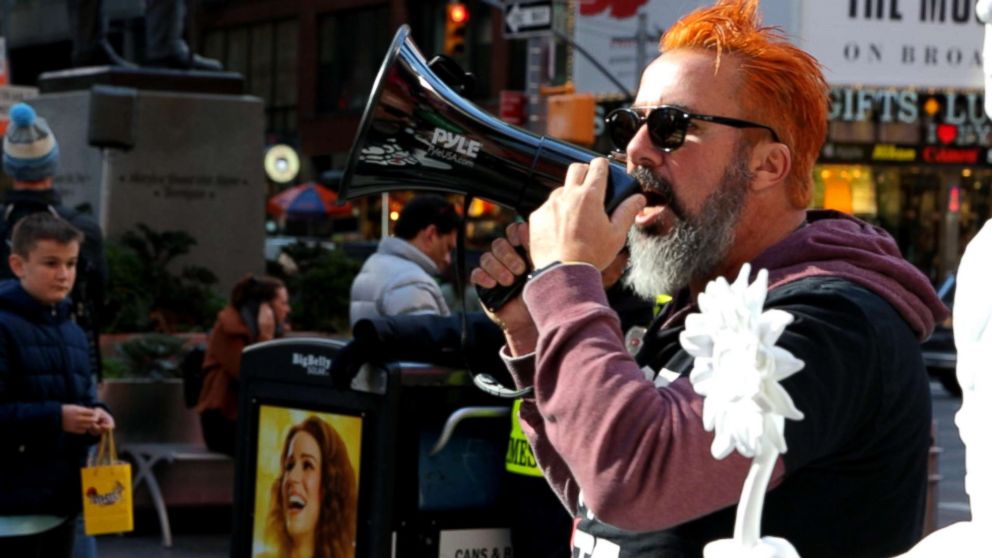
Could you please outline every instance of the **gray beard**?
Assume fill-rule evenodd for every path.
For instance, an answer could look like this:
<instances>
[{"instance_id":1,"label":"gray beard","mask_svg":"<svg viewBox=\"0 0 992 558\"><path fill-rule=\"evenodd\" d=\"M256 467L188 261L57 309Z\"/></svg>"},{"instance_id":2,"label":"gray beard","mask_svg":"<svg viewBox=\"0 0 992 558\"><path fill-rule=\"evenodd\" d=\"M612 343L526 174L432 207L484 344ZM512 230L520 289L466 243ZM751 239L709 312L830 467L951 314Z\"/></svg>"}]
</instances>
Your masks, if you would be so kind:
<instances>
[{"instance_id":1,"label":"gray beard","mask_svg":"<svg viewBox=\"0 0 992 558\"><path fill-rule=\"evenodd\" d=\"M734 240L734 231L740 219L747 194L747 187L753 177L746 167L746 153L739 152L735 160L727 169L721 181L720 187L706 198L698 214L692 215L675 198L670 185L652 174L646 168L638 167L632 175L645 187L668 193L673 201L676 222L669 234L662 236L655 232L632 227L628 234L631 267L624 280L625 284L640 296L652 300L659 294L674 294L694 281L712 277L725 259Z\"/></svg>"}]
</instances>

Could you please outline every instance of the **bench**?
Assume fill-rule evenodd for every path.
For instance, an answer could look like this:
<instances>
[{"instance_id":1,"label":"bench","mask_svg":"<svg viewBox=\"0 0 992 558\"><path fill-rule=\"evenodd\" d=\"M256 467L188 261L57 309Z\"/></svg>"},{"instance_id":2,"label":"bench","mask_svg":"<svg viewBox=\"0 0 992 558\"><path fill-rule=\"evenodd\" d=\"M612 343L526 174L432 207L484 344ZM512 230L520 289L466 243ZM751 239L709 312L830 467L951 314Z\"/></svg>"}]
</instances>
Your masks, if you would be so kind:
<instances>
[{"instance_id":1,"label":"bench","mask_svg":"<svg viewBox=\"0 0 992 558\"><path fill-rule=\"evenodd\" d=\"M162 534L162 545L168 549L173 544L168 505L228 505L233 502L234 486L234 461L226 455L209 451L205 446L200 429L199 416L184 404L181 380L105 380L100 387L101 399L109 405L117 424L116 438L119 456L132 462L132 486L136 508L145 496L142 486L147 489L147 498L157 514Z\"/></svg>"},{"instance_id":2,"label":"bench","mask_svg":"<svg viewBox=\"0 0 992 558\"><path fill-rule=\"evenodd\" d=\"M119 454L123 457L130 457L134 465L132 488L132 494L144 483L147 487L159 520L163 547L170 548L172 544L172 532L165 500L155 473L155 466L162 462L171 463L185 461L213 461L226 462L232 459L227 455L210 451L205 446L192 444L170 443L126 443L119 448Z\"/></svg>"}]
</instances>

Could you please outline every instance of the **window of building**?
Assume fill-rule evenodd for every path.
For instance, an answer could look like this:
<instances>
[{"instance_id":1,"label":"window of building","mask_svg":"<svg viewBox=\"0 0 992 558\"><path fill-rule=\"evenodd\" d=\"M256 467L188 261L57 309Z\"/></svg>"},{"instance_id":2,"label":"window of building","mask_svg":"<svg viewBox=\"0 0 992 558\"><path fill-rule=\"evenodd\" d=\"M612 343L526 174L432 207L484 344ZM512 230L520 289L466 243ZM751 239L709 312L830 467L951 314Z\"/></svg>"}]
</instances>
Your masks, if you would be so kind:
<instances>
[{"instance_id":1,"label":"window of building","mask_svg":"<svg viewBox=\"0 0 992 558\"><path fill-rule=\"evenodd\" d=\"M228 71L240 73L245 79L247 93L263 99L265 107L267 134L284 137L295 135L297 128L297 92L298 24L296 20L281 20L256 23L244 26L211 30L205 35L203 51L206 56L220 60Z\"/></svg>"},{"instance_id":2,"label":"window of building","mask_svg":"<svg viewBox=\"0 0 992 558\"><path fill-rule=\"evenodd\" d=\"M317 85L317 109L323 113L348 112L360 112L364 107L379 68L389 46L394 30L385 23L389 21L389 7L385 5L369 8L332 12L324 15L319 19Z\"/></svg>"}]
</instances>

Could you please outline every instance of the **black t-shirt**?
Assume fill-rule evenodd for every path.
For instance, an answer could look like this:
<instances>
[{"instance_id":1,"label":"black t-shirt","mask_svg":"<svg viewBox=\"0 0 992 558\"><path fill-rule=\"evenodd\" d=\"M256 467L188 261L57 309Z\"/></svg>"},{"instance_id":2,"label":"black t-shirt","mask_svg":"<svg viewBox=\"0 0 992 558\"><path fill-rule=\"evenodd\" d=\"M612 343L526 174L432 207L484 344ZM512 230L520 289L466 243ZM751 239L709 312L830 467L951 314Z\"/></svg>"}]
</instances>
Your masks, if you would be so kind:
<instances>
[{"instance_id":1,"label":"black t-shirt","mask_svg":"<svg viewBox=\"0 0 992 558\"><path fill-rule=\"evenodd\" d=\"M904 552L921 537L924 514L931 412L928 380L916 337L898 313L880 297L849 282L833 278L807 278L778 288L768 294L765 307L789 311L795 318L777 343L805 362L805 368L781 383L805 417L802 421L786 420L785 479L765 497L761 535L787 538L804 558L890 556ZM709 541L732 537L736 505L663 531L648 533L627 533L589 517L581 505L573 538L573 557L590 558L697 557ZM639 363L658 371L662 367L687 375L692 369L692 359L678 344L682 326L662 330L655 325L647 334Z\"/></svg>"}]
</instances>

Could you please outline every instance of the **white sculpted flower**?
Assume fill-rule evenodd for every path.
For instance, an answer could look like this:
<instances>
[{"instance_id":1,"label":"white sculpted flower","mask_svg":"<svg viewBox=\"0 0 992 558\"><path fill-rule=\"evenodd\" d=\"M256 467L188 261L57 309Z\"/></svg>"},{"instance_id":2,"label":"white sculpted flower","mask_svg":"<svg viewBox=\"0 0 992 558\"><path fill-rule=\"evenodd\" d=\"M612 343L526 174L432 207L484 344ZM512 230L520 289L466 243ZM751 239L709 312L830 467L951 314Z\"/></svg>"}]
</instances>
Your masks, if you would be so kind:
<instances>
[{"instance_id":1,"label":"white sculpted flower","mask_svg":"<svg viewBox=\"0 0 992 558\"><path fill-rule=\"evenodd\" d=\"M744 456L754 458L767 443L780 453L785 453L784 419L801 420L803 416L779 382L803 368L804 364L787 350L775 345L786 326L792 322L793 316L787 312L774 309L762 312L767 289L767 270L761 269L752 285L747 284L751 266L745 264L732 285L722 277L710 282L698 299L700 312L688 316L680 340L682 347L695 358L690 380L696 392L703 396L703 423L706 431L716 431L710 453L716 458L722 459L735 449Z\"/></svg>"}]
</instances>

